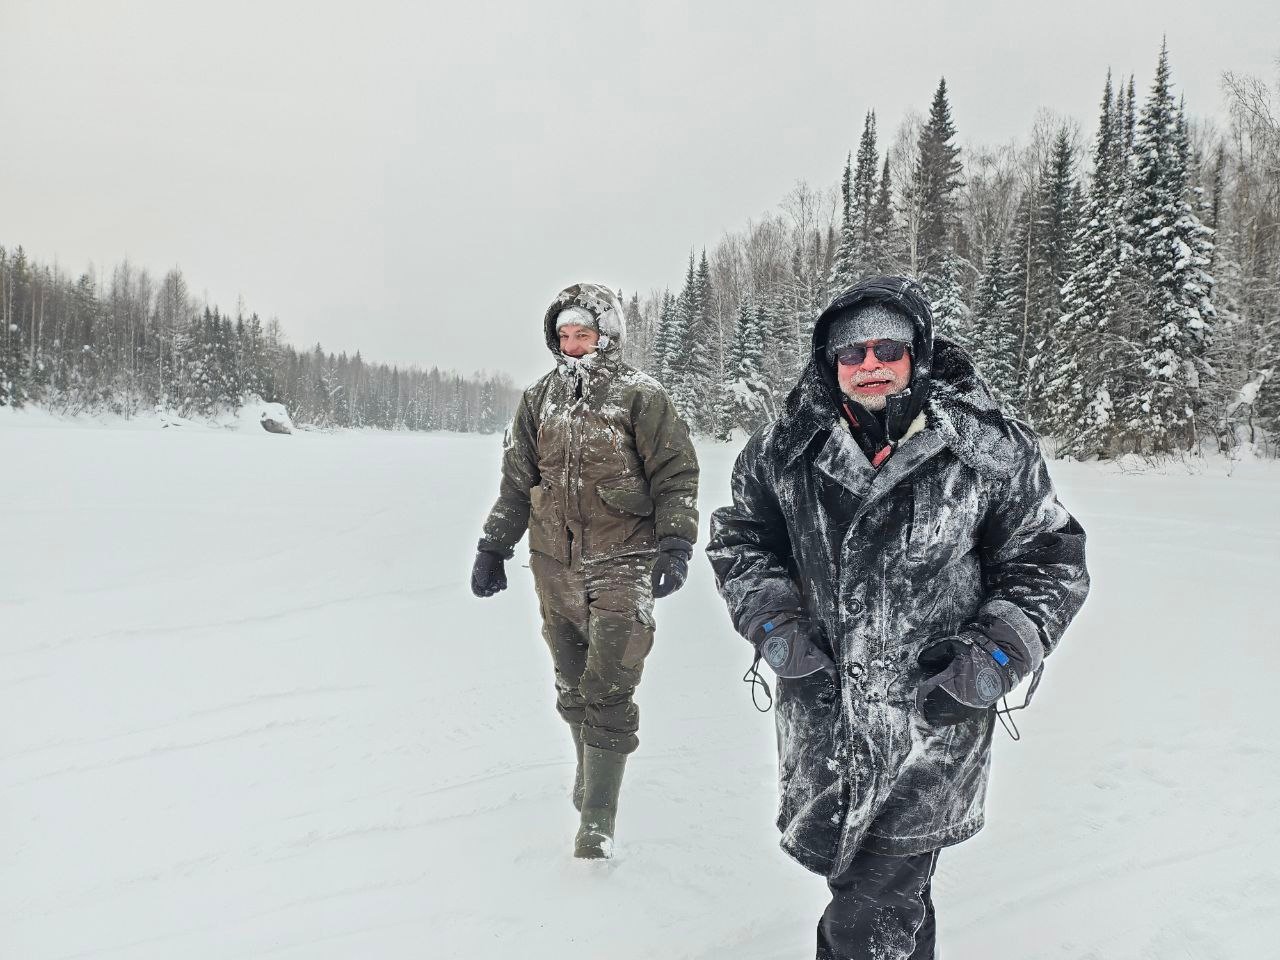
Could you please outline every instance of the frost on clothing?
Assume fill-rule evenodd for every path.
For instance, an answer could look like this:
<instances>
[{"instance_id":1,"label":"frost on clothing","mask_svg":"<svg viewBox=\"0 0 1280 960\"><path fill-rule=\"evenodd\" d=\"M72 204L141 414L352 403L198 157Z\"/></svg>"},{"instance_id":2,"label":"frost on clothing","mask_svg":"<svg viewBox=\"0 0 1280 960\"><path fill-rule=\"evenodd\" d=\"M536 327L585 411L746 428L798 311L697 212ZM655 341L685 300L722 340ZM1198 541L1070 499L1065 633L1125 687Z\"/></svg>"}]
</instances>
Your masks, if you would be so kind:
<instances>
[{"instance_id":1,"label":"frost on clothing","mask_svg":"<svg viewBox=\"0 0 1280 960\"><path fill-rule=\"evenodd\" d=\"M565 289L544 313L545 339L557 366L524 392L505 445L500 495L485 524L479 549L509 557L527 528L544 634L555 665L558 712L581 733L582 745L614 754L629 754L638 747L638 710L633 698L653 636L651 571L663 539L678 538L688 550L696 538L698 465L688 431L658 383L618 359L625 335L619 303L606 288L583 284ZM598 350L577 359L560 352L556 325L564 310L587 310L602 332ZM584 797L591 798L591 777L587 773Z\"/></svg>"},{"instance_id":2,"label":"frost on clothing","mask_svg":"<svg viewBox=\"0 0 1280 960\"><path fill-rule=\"evenodd\" d=\"M505 443L500 495L486 522L481 547L509 557L527 528L532 549L568 565L655 550L662 539L670 537L696 542L698 464L687 429L657 381L618 359L625 336L621 305L607 288L581 283L562 292L545 312L544 323L546 343L558 365L524 392ZM570 305L589 310L602 331L600 350L581 358L566 358L559 350L555 321L561 311Z\"/></svg>"},{"instance_id":3,"label":"frost on clothing","mask_svg":"<svg viewBox=\"0 0 1280 960\"><path fill-rule=\"evenodd\" d=\"M594 747L628 755L638 747L639 709L633 698L654 638L653 599L649 586L650 554L638 554L604 563L588 563L573 568L535 551L530 556L543 622L543 634L554 663L557 711L568 724L581 725L584 742Z\"/></svg>"},{"instance_id":4,"label":"frost on clothing","mask_svg":"<svg viewBox=\"0 0 1280 960\"><path fill-rule=\"evenodd\" d=\"M933 336L927 306L910 311L915 326L913 395L897 413L904 424L896 453L877 471L840 422L829 369L812 359L788 400L785 416L752 436L733 469L732 504L713 512L708 552L722 593L739 632L764 611L801 606L820 628L838 669L838 681L821 674L777 683L780 800L778 818L784 849L807 868L832 876L846 869L859 849L901 857L965 840L982 827L995 711L980 711L954 727L931 727L914 700L924 674L916 659L926 645L986 616L1000 616L1031 647L1049 654L1083 602L1088 587L1083 531L1057 500L1034 435L1028 426L1003 416L960 347ZM814 326L814 357L823 358L831 309Z\"/></svg>"}]
</instances>

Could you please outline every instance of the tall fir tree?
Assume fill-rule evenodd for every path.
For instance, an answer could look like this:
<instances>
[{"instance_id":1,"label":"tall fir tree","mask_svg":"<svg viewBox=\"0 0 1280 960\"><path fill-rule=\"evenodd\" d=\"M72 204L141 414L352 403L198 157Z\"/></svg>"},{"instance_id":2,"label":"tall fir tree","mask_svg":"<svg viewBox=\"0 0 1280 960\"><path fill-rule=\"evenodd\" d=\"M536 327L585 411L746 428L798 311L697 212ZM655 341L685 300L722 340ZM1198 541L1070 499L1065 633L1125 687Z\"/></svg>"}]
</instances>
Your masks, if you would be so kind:
<instances>
[{"instance_id":1,"label":"tall fir tree","mask_svg":"<svg viewBox=\"0 0 1280 960\"><path fill-rule=\"evenodd\" d=\"M1018 410L1016 359L1019 343L1016 332L1003 308L1008 298L1010 279L1003 238L997 235L985 262L983 272L976 286L974 306L967 336L961 338L961 343L969 353L978 371L1005 409L1012 413Z\"/></svg>"},{"instance_id":2,"label":"tall fir tree","mask_svg":"<svg viewBox=\"0 0 1280 960\"><path fill-rule=\"evenodd\" d=\"M689 325L684 347L687 358L684 386L689 405L688 416L690 424L699 432L716 435L720 408L719 400L725 375L722 363L722 343L714 303L714 294L708 257L703 249L693 281Z\"/></svg>"},{"instance_id":3,"label":"tall fir tree","mask_svg":"<svg viewBox=\"0 0 1280 960\"><path fill-rule=\"evenodd\" d=\"M753 432L773 418L776 408L773 401L773 393L765 379L765 355L764 332L767 316L748 296L740 303L736 321L731 372L724 388L718 436L727 440L734 427Z\"/></svg>"},{"instance_id":4,"label":"tall fir tree","mask_svg":"<svg viewBox=\"0 0 1280 960\"><path fill-rule=\"evenodd\" d=\"M1034 244L1034 267L1032 289L1032 346L1027 359L1023 410L1038 426L1050 419L1053 403L1049 386L1059 365L1059 355L1062 349L1060 323L1063 312L1061 291L1073 269L1073 246L1079 218L1073 151L1067 129L1060 129L1039 176L1038 218Z\"/></svg>"},{"instance_id":5,"label":"tall fir tree","mask_svg":"<svg viewBox=\"0 0 1280 960\"><path fill-rule=\"evenodd\" d=\"M841 182L841 198L842 202L838 237L829 280L829 285L834 294L846 289L855 282L857 275L856 257L857 241L854 222L853 162L851 153L847 158Z\"/></svg>"},{"instance_id":6,"label":"tall fir tree","mask_svg":"<svg viewBox=\"0 0 1280 960\"><path fill-rule=\"evenodd\" d=\"M1128 331L1116 328L1125 311L1121 295L1121 200L1125 188L1124 91L1116 99L1108 71L1092 153L1093 174L1085 205L1073 240L1072 269L1061 290L1062 315L1059 321L1059 345L1046 386L1045 429L1059 438L1063 452L1079 456L1105 453L1112 423L1114 394L1118 394L1117 364L1123 353Z\"/></svg>"},{"instance_id":7,"label":"tall fir tree","mask_svg":"<svg viewBox=\"0 0 1280 960\"><path fill-rule=\"evenodd\" d=\"M1149 452L1164 453L1189 449L1197 438L1201 407L1199 389L1212 336L1214 309L1212 303L1213 279L1207 270L1212 257L1211 231L1201 223L1188 199L1188 149L1184 121L1172 95L1167 43L1162 47L1153 84L1136 129L1131 194L1126 224L1145 286L1143 322L1135 334L1143 382L1136 394L1126 397L1122 413Z\"/></svg>"},{"instance_id":8,"label":"tall fir tree","mask_svg":"<svg viewBox=\"0 0 1280 960\"><path fill-rule=\"evenodd\" d=\"M665 333L667 351L666 356L667 389L675 406L687 422L691 422L696 411L696 399L689 383L690 337L697 324L697 315L700 308L698 301L698 284L694 255L691 249L684 283L675 300L671 323Z\"/></svg>"},{"instance_id":9,"label":"tall fir tree","mask_svg":"<svg viewBox=\"0 0 1280 960\"><path fill-rule=\"evenodd\" d=\"M946 256L952 252L957 215L956 195L962 182L962 166L959 159L960 148L953 143L956 132L947 95L946 81L944 77L939 83L932 101L928 120L920 133L915 167L914 198L920 218L916 251L919 272L926 281L932 277L942 278Z\"/></svg>"},{"instance_id":10,"label":"tall fir tree","mask_svg":"<svg viewBox=\"0 0 1280 960\"><path fill-rule=\"evenodd\" d=\"M665 289L662 296L654 338L650 368L657 379L669 388L672 384L672 369L676 347L673 342L677 321L676 316L675 299L669 289Z\"/></svg>"},{"instance_id":11,"label":"tall fir tree","mask_svg":"<svg viewBox=\"0 0 1280 960\"><path fill-rule=\"evenodd\" d=\"M853 175L851 197L851 216L854 244L854 279L858 280L874 273L876 226L875 222L878 160L876 114L869 110L865 118Z\"/></svg>"},{"instance_id":12,"label":"tall fir tree","mask_svg":"<svg viewBox=\"0 0 1280 960\"><path fill-rule=\"evenodd\" d=\"M890 165L890 152L886 150L872 214L872 242L869 260L872 274L887 274L895 272L896 265L892 256L895 245L892 183Z\"/></svg>"}]
</instances>

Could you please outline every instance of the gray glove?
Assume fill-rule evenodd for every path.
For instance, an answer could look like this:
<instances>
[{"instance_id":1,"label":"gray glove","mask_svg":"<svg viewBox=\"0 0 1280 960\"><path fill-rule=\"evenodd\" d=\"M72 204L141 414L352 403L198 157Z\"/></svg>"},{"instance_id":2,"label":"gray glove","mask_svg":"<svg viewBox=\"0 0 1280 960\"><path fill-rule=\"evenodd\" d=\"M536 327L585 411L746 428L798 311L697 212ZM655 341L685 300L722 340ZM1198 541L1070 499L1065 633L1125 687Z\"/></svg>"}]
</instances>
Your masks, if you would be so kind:
<instances>
[{"instance_id":1,"label":"gray glove","mask_svg":"<svg viewBox=\"0 0 1280 960\"><path fill-rule=\"evenodd\" d=\"M748 627L748 637L762 658L780 679L798 679L822 671L835 675L836 669L832 659L819 647L819 633L812 623L799 611L783 611L760 614Z\"/></svg>"}]
</instances>

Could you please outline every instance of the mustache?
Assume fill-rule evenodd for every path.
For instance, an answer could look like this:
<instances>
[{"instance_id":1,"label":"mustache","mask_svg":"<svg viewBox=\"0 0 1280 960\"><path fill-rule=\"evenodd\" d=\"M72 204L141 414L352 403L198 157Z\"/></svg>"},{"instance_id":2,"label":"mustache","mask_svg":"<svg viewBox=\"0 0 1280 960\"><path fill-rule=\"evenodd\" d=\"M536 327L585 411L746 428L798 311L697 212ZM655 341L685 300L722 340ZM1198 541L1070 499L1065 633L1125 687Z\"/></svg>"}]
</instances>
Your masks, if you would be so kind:
<instances>
[{"instance_id":1,"label":"mustache","mask_svg":"<svg viewBox=\"0 0 1280 960\"><path fill-rule=\"evenodd\" d=\"M864 374L856 374L851 381L854 386L877 383L892 383L900 379L891 373L872 372Z\"/></svg>"}]
</instances>

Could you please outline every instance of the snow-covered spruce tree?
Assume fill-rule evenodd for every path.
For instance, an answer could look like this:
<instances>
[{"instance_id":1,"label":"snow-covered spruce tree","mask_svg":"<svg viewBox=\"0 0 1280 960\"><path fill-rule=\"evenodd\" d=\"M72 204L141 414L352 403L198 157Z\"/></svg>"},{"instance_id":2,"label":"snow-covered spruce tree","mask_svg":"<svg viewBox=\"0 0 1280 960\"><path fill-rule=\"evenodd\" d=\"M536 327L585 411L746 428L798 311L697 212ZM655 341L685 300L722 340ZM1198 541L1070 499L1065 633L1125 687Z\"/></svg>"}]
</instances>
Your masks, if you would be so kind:
<instances>
[{"instance_id":1,"label":"snow-covered spruce tree","mask_svg":"<svg viewBox=\"0 0 1280 960\"><path fill-rule=\"evenodd\" d=\"M1080 457L1106 453L1111 426L1112 398L1118 388L1116 364L1121 340L1127 342L1128 331L1116 329L1124 310L1120 298L1120 202L1125 180L1122 112L1113 95L1111 76L1108 72L1092 157L1093 175L1073 244L1073 269L1061 289L1062 314L1058 327L1059 346L1045 390L1044 430L1059 437L1060 451Z\"/></svg>"},{"instance_id":2,"label":"snow-covered spruce tree","mask_svg":"<svg viewBox=\"0 0 1280 960\"><path fill-rule=\"evenodd\" d=\"M666 379L664 383L674 405L686 422L691 424L696 404L689 384L690 338L696 325L697 299L697 278L694 256L691 250L683 288L675 299L671 323L665 333L667 351L665 361Z\"/></svg>"},{"instance_id":3,"label":"snow-covered spruce tree","mask_svg":"<svg viewBox=\"0 0 1280 960\"><path fill-rule=\"evenodd\" d=\"M1118 108L1118 121L1120 130L1119 151L1122 162L1127 170L1131 165L1134 152L1137 126L1137 103L1135 77L1130 73L1127 86Z\"/></svg>"},{"instance_id":4,"label":"snow-covered spruce tree","mask_svg":"<svg viewBox=\"0 0 1280 960\"><path fill-rule=\"evenodd\" d=\"M846 289L854 283L857 276L856 255L857 241L855 231L853 209L853 175L852 154L847 157L841 183L841 195L842 203L838 239L829 280L830 289L837 292Z\"/></svg>"},{"instance_id":5,"label":"snow-covered spruce tree","mask_svg":"<svg viewBox=\"0 0 1280 960\"><path fill-rule=\"evenodd\" d=\"M720 400L725 373L722 365L720 332L714 304L714 295L708 258L703 250L694 279L690 311L690 322L685 347L687 358L684 385L689 406L687 420L695 432L714 435L718 432L718 417L721 407Z\"/></svg>"},{"instance_id":6,"label":"snow-covered spruce tree","mask_svg":"<svg viewBox=\"0 0 1280 960\"><path fill-rule=\"evenodd\" d=\"M732 357L733 364L730 375L724 387L720 433L721 439L728 439L730 431L737 429L753 432L774 418L776 411L773 393L764 376L764 327L767 317L749 296L739 305Z\"/></svg>"},{"instance_id":7,"label":"snow-covered spruce tree","mask_svg":"<svg viewBox=\"0 0 1280 960\"><path fill-rule=\"evenodd\" d=\"M486 379L482 387L480 399L477 428L481 433L492 433L502 428L503 424L497 418L497 406L496 383L491 379Z\"/></svg>"},{"instance_id":8,"label":"snow-covered spruce tree","mask_svg":"<svg viewBox=\"0 0 1280 960\"><path fill-rule=\"evenodd\" d=\"M962 166L959 159L960 148L953 143L956 133L947 96L946 82L944 77L939 83L931 104L929 117L919 136L912 198L920 213L920 224L917 242L917 267L932 299L937 299L942 292L933 287L941 282L944 272L944 261L953 248L956 219L956 194L961 182Z\"/></svg>"},{"instance_id":9,"label":"snow-covered spruce tree","mask_svg":"<svg viewBox=\"0 0 1280 960\"><path fill-rule=\"evenodd\" d=\"M1009 278L1003 238L997 235L976 288L974 306L967 336L960 340L970 354L979 373L990 387L1004 409L1011 413L1017 413L1017 385L1016 360L1019 342L1004 310L1008 292Z\"/></svg>"},{"instance_id":10,"label":"snow-covered spruce tree","mask_svg":"<svg viewBox=\"0 0 1280 960\"><path fill-rule=\"evenodd\" d=\"M873 208L871 222L871 244L867 259L870 273L880 275L898 272L898 268L891 252L896 249L897 240L894 229L893 197L889 151L886 150Z\"/></svg>"},{"instance_id":11,"label":"snow-covered spruce tree","mask_svg":"<svg viewBox=\"0 0 1280 960\"><path fill-rule=\"evenodd\" d=\"M780 409L782 403L795 381L802 361L807 361L807 356L795 346L793 329L795 317L792 310L790 292L787 284L779 283L773 285L759 300L757 310L759 325L765 340L764 375L773 395L776 407Z\"/></svg>"},{"instance_id":12,"label":"snow-covered spruce tree","mask_svg":"<svg viewBox=\"0 0 1280 960\"><path fill-rule=\"evenodd\" d=\"M1135 338L1142 383L1136 395L1124 397L1120 410L1129 430L1141 438L1143 450L1158 454L1190 449L1197 442L1199 421L1204 414L1198 390L1212 339L1214 308L1212 304L1213 280L1207 269L1212 257L1212 231L1203 226L1189 202L1186 129L1171 92L1167 44L1162 46L1154 82L1135 132L1134 160L1126 223L1145 290L1143 320Z\"/></svg>"},{"instance_id":13,"label":"snow-covered spruce tree","mask_svg":"<svg viewBox=\"0 0 1280 960\"><path fill-rule=\"evenodd\" d=\"M1032 327L1032 312L1034 304L1033 280L1035 273L1035 240L1037 228L1038 192L1034 185L1022 193L1001 262L1001 297L997 312L1009 329L1013 351L1011 361L1013 375L1011 383L1012 395L1020 412L1026 393L1027 363L1035 342Z\"/></svg>"},{"instance_id":14,"label":"snow-covered spruce tree","mask_svg":"<svg viewBox=\"0 0 1280 960\"><path fill-rule=\"evenodd\" d=\"M855 281L875 273L874 259L876 255L876 207L878 159L876 117L874 111L869 111L866 116L853 175L851 199L851 218L853 230L854 249L853 258ZM833 296L845 288L832 287Z\"/></svg>"},{"instance_id":15,"label":"snow-covered spruce tree","mask_svg":"<svg viewBox=\"0 0 1280 960\"><path fill-rule=\"evenodd\" d=\"M1063 313L1061 290L1073 270L1074 238L1079 226L1078 187L1075 177L1073 151L1067 129L1059 129L1052 149L1040 173L1038 185L1038 218L1034 237L1031 291L1031 345L1027 354L1023 411L1037 426L1048 422L1053 404L1050 385L1060 361L1061 343L1060 321Z\"/></svg>"},{"instance_id":16,"label":"snow-covered spruce tree","mask_svg":"<svg viewBox=\"0 0 1280 960\"><path fill-rule=\"evenodd\" d=\"M676 318L675 298L668 289L664 289L653 341L650 372L667 387L671 387L672 360L674 349L671 338L675 332Z\"/></svg>"},{"instance_id":17,"label":"snow-covered spruce tree","mask_svg":"<svg viewBox=\"0 0 1280 960\"><path fill-rule=\"evenodd\" d=\"M947 253L941 259L931 278L930 288L932 312L937 333L962 343L969 341L971 334L971 312L964 300L964 294L958 279L960 266L955 254Z\"/></svg>"}]
</instances>

